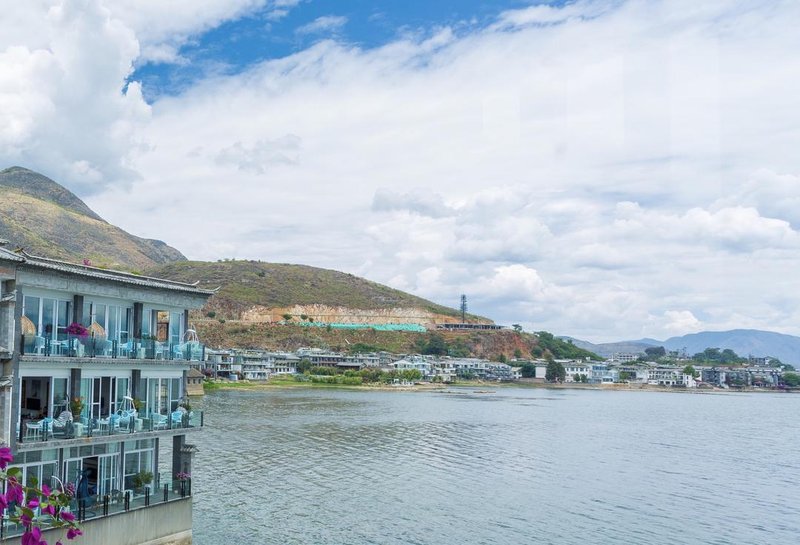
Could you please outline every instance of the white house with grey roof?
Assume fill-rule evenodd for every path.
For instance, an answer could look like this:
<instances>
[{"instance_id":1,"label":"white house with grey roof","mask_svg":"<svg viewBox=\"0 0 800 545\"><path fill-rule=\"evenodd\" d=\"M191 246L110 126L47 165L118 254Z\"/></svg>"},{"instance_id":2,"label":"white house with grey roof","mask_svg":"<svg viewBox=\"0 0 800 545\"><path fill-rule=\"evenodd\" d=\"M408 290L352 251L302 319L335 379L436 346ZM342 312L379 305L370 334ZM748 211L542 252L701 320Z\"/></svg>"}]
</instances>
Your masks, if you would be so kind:
<instances>
[{"instance_id":1,"label":"white house with grey roof","mask_svg":"<svg viewBox=\"0 0 800 545\"><path fill-rule=\"evenodd\" d=\"M212 293L187 284L69 263L0 249L0 442L10 446L14 455L13 465L21 468L24 483L39 482L58 489L73 484L77 490L74 508L84 523L86 537L82 542L92 544L102 537L92 536L91 526L115 524L119 533L133 533L139 543L167 539L177 543L191 543L191 482L177 478L178 474L191 474L191 460L195 449L185 440L203 427L203 414L187 405L186 376L192 360L202 360L204 348L188 330L189 309L201 307ZM5 525L5 517L0 528L0 539L19 530ZM168 520L162 524L141 524L152 513L153 520ZM169 451L172 460L159 459Z\"/></svg>"}]
</instances>

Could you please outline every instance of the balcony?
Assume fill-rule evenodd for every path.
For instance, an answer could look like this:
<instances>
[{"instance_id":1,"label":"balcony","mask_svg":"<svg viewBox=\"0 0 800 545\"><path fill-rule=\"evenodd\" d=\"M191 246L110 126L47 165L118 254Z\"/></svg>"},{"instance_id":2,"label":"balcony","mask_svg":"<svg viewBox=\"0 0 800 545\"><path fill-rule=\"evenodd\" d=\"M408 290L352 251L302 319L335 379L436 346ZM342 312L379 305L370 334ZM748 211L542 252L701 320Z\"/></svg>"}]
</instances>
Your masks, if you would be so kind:
<instances>
[{"instance_id":1,"label":"balcony","mask_svg":"<svg viewBox=\"0 0 800 545\"><path fill-rule=\"evenodd\" d=\"M166 481L158 478L152 487L145 487L141 491L129 490L122 491L114 490L107 494L91 496L80 499L73 499L70 506L70 511L74 513L77 519L86 529L92 521L141 509L155 508L167 504L187 499L191 500L192 492L191 479ZM22 535L25 529L22 524L9 521L5 515L0 522L0 541ZM52 527L45 522L42 526L42 530L46 531Z\"/></svg>"},{"instance_id":2,"label":"balcony","mask_svg":"<svg viewBox=\"0 0 800 545\"><path fill-rule=\"evenodd\" d=\"M197 341L189 341L182 343L172 343L162 342L152 339L133 339L123 342L90 336L77 336L61 333L54 339L38 336L22 335L20 356L32 356L66 358L74 357L81 358L137 359L152 360L203 361L205 354L205 346Z\"/></svg>"},{"instance_id":3,"label":"balcony","mask_svg":"<svg viewBox=\"0 0 800 545\"><path fill-rule=\"evenodd\" d=\"M19 443L25 445L40 444L47 442L69 440L83 440L94 438L117 438L122 441L147 433L167 431L172 433L200 429L204 426L204 411L185 412L177 410L168 415L150 414L148 418L125 418L115 414L105 418L81 418L60 426L58 421L48 417L41 420L21 420L17 427L17 438Z\"/></svg>"}]
</instances>

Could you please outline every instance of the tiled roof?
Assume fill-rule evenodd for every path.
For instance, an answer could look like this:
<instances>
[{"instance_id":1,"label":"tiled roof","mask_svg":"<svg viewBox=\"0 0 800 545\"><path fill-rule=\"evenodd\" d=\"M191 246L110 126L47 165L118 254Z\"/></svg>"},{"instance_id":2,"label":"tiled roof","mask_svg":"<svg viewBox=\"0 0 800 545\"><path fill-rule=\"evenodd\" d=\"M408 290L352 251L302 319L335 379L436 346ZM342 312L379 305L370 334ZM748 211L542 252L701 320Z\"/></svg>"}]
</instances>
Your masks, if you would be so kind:
<instances>
[{"instance_id":1,"label":"tiled roof","mask_svg":"<svg viewBox=\"0 0 800 545\"><path fill-rule=\"evenodd\" d=\"M22 262L24 261L24 258L19 255L15 253L0 247L0 259L11 261ZM5 242L0 240L0 243Z\"/></svg>"},{"instance_id":2,"label":"tiled roof","mask_svg":"<svg viewBox=\"0 0 800 545\"><path fill-rule=\"evenodd\" d=\"M137 286L180 291L209 296L215 294L214 290L201 289L194 285L165 279L161 279L108 269L103 269L86 265L80 265L38 256L30 255L24 252L17 254L5 251L0 247L0 251L19 257L25 264L38 268L52 270L98 279L125 283Z\"/></svg>"}]
</instances>

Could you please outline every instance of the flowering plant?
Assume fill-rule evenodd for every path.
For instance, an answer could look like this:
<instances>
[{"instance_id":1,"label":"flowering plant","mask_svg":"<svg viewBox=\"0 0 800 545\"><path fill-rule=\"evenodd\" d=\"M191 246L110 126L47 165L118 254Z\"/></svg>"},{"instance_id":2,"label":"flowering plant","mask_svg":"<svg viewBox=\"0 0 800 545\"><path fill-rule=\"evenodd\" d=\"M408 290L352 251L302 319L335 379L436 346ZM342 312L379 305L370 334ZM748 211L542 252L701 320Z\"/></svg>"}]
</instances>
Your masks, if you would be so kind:
<instances>
[{"instance_id":1,"label":"flowering plant","mask_svg":"<svg viewBox=\"0 0 800 545\"><path fill-rule=\"evenodd\" d=\"M83 338L88 337L88 329L81 324L77 322L73 322L66 328L66 332L68 335L77 336Z\"/></svg>"},{"instance_id":2,"label":"flowering plant","mask_svg":"<svg viewBox=\"0 0 800 545\"><path fill-rule=\"evenodd\" d=\"M13 455L8 447L0 447L0 482L5 482L5 493L0 494L0 510L7 509L9 521L22 526L24 530L21 540L22 545L48 545L43 539L41 525L46 522L49 527L66 528L66 536L69 541L82 534L75 521L75 515L67 509L71 498L64 492L50 489L45 483L39 487L22 485L19 480L22 476L22 468L16 467L6 469L13 460ZM63 545L59 539L54 545Z\"/></svg>"},{"instance_id":3,"label":"flowering plant","mask_svg":"<svg viewBox=\"0 0 800 545\"><path fill-rule=\"evenodd\" d=\"M76 494L76 491L75 484L71 482L67 484L65 488L64 493L68 498L74 498Z\"/></svg>"},{"instance_id":4,"label":"flowering plant","mask_svg":"<svg viewBox=\"0 0 800 545\"><path fill-rule=\"evenodd\" d=\"M191 478L191 474L184 472L179 472L176 474L176 478L182 481L187 480Z\"/></svg>"}]
</instances>

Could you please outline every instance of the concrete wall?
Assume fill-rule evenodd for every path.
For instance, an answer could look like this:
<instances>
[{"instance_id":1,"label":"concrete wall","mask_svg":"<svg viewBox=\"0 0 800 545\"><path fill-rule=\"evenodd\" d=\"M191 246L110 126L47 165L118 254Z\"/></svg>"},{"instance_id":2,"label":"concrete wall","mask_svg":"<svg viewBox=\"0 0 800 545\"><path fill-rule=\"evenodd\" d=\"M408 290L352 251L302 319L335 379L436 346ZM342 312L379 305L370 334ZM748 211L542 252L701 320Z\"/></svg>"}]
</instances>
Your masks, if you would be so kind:
<instances>
[{"instance_id":1,"label":"concrete wall","mask_svg":"<svg viewBox=\"0 0 800 545\"><path fill-rule=\"evenodd\" d=\"M191 497L179 500L87 521L80 525L84 534L75 541L76 545L192 545L192 502ZM55 543L58 538L65 543L74 543L66 541L64 529L44 532L43 538L49 543ZM0 541L2 545L18 545L21 537L17 536Z\"/></svg>"}]
</instances>

